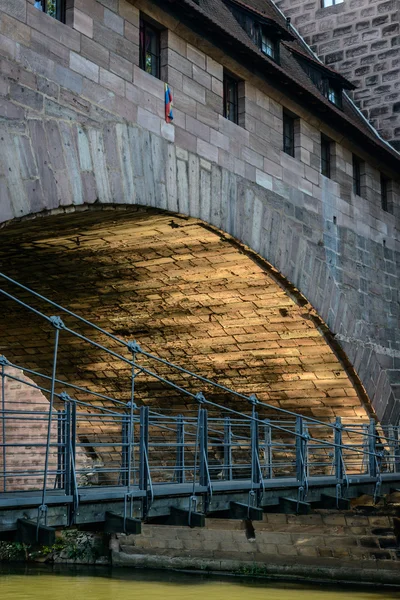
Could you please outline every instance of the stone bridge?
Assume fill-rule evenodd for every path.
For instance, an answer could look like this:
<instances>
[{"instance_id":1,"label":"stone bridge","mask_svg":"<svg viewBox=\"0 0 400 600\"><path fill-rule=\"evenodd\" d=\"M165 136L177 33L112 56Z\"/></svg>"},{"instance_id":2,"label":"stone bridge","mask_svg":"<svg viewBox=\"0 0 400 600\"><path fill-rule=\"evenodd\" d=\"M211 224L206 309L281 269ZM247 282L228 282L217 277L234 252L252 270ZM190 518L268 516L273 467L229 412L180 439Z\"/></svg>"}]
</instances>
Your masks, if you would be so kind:
<instances>
[{"instance_id":1,"label":"stone bridge","mask_svg":"<svg viewBox=\"0 0 400 600\"><path fill-rule=\"evenodd\" d=\"M1 271L129 339L134 338L162 356L260 395L265 399L319 415L332 416L341 405L342 415L361 416L369 400L381 421L398 424L400 414L399 245L397 216L380 210L374 199L346 198L342 186L280 151L278 164L269 159L266 150L255 151L255 135L209 110L203 119L191 117L192 103L177 92L175 125L164 122L164 83L141 71L126 49L130 42L112 48L108 39L91 39L89 17L74 29L55 21L24 0L1 2L0 173ZM2 300L0 352L29 366L44 366L46 337L35 324ZM169 43L186 55L185 67L201 63L217 91L221 88L222 69L215 52L201 44L195 49L192 36L172 22ZM97 378L101 389L110 389L115 367L80 358L83 372L77 372L66 355L61 370L75 374L77 383ZM282 98L271 90L251 91L251 104L267 113L271 127L270 148L279 134ZM138 9L123 0L114 15L137 30ZM303 134L312 147L319 135L314 118L302 107Z\"/></svg>"}]
</instances>

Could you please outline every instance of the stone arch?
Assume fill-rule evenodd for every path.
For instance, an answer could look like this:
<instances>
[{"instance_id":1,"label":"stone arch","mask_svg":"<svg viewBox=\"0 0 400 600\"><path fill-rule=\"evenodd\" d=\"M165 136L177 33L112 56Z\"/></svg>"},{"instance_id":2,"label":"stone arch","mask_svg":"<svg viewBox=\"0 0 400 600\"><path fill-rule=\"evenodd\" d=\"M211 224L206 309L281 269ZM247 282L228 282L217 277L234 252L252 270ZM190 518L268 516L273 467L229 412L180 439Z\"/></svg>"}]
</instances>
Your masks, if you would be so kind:
<instances>
[{"instance_id":1,"label":"stone arch","mask_svg":"<svg viewBox=\"0 0 400 600\"><path fill-rule=\"evenodd\" d=\"M196 219L155 209L136 207L93 207L89 209L12 224L4 229L0 259L8 275L128 341L135 339L148 351L248 395L256 393L260 399L274 405L319 418L347 417L353 419L366 418L369 411L368 399L356 375L324 323L301 294L259 256L225 234ZM129 369L119 361L79 345L62 331L58 367L61 378L125 401L129 399ZM2 352L14 363L50 375L52 352L52 330L34 316L2 297L1 312ZM172 402L175 411L190 410L194 403L175 396L161 385L152 387L145 381L137 385L137 399L158 408ZM19 290L16 294L47 314L55 311ZM73 324L102 344L102 339L84 326ZM174 381L186 384L185 378L169 372ZM212 398L223 404L227 398L214 392ZM201 384L190 382L195 391L205 391ZM66 323L72 327L72 321L65 316ZM249 409L241 402L240 410Z\"/></svg>"},{"instance_id":2,"label":"stone arch","mask_svg":"<svg viewBox=\"0 0 400 600\"><path fill-rule=\"evenodd\" d=\"M10 132L4 134L5 162L10 192L1 206L0 222L43 212L78 208L84 205L137 205L156 208L199 218L243 243L269 262L307 298L328 326L356 371L372 403L378 418L385 422L397 423L400 416L399 383L400 351L398 333L398 305L393 299L396 294L396 259L394 251L386 249L381 240L361 235L357 230L355 217L343 218L343 224L336 223L337 193L327 182L321 198L265 174L257 174L256 169L248 176L233 158L224 168L175 145L168 129L159 136L141 127L109 119L102 121L100 115L98 121L59 121L40 117L28 123L26 134L11 133L18 138L13 145ZM369 294L365 289L370 275L377 282ZM58 165L52 161L61 154L65 170L57 170ZM33 157L31 147L43 147L40 156ZM385 283L391 299L382 298ZM363 258L360 264L357 257L361 254Z\"/></svg>"}]
</instances>

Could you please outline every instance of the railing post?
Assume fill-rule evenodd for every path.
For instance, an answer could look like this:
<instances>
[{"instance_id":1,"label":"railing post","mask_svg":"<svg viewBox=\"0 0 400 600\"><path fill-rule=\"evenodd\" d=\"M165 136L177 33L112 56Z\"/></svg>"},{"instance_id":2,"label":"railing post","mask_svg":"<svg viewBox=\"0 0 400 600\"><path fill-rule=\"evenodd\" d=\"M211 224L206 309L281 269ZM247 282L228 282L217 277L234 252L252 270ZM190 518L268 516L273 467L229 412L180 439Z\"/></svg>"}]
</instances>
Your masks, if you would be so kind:
<instances>
[{"instance_id":1,"label":"railing post","mask_svg":"<svg viewBox=\"0 0 400 600\"><path fill-rule=\"evenodd\" d=\"M53 316L48 319L55 329L55 334L53 354L53 359L50 392L50 397L48 417L46 442L46 446L44 470L42 494L41 504L38 508L37 526L36 535L38 541L40 522L43 515L44 517L44 524L47 525L47 511L46 498L49 466L52 428L52 422L54 406L56 379L58 352L60 331L64 328L64 324L60 317Z\"/></svg>"},{"instance_id":2,"label":"railing post","mask_svg":"<svg viewBox=\"0 0 400 600\"><path fill-rule=\"evenodd\" d=\"M185 433L184 426L184 420L183 415L178 415L177 420L176 448L176 463L175 478L178 483L185 483L185 472L184 468L185 464L184 453Z\"/></svg>"},{"instance_id":3,"label":"railing post","mask_svg":"<svg viewBox=\"0 0 400 600\"><path fill-rule=\"evenodd\" d=\"M252 415L251 428L251 477L252 483L256 484L260 484L259 458L259 433L258 414L253 407Z\"/></svg>"},{"instance_id":4,"label":"railing post","mask_svg":"<svg viewBox=\"0 0 400 600\"><path fill-rule=\"evenodd\" d=\"M393 428L394 430L394 440L395 438L394 447L394 470L396 473L400 472L400 452L399 427L397 426Z\"/></svg>"},{"instance_id":5,"label":"railing post","mask_svg":"<svg viewBox=\"0 0 400 600\"><path fill-rule=\"evenodd\" d=\"M122 420L122 424L121 439L122 445L121 468L121 475L120 480L122 486L128 486L129 474L129 446L130 424L130 419L129 415L123 415Z\"/></svg>"},{"instance_id":6,"label":"railing post","mask_svg":"<svg viewBox=\"0 0 400 600\"><path fill-rule=\"evenodd\" d=\"M369 473L370 477L377 477L377 457L376 453L377 447L376 449L377 444L376 431L376 424L374 419L370 419L368 431L368 440L369 462Z\"/></svg>"},{"instance_id":7,"label":"railing post","mask_svg":"<svg viewBox=\"0 0 400 600\"><path fill-rule=\"evenodd\" d=\"M64 447L64 487L66 495L72 495L72 484L71 461L71 404L68 400L65 404L65 424Z\"/></svg>"},{"instance_id":8,"label":"railing post","mask_svg":"<svg viewBox=\"0 0 400 600\"><path fill-rule=\"evenodd\" d=\"M389 455L387 459L387 468L388 472L395 472L395 451L396 447L394 427L390 424L387 428L387 434L389 450Z\"/></svg>"},{"instance_id":9,"label":"railing post","mask_svg":"<svg viewBox=\"0 0 400 600\"><path fill-rule=\"evenodd\" d=\"M57 472L55 484L55 487L62 490L65 486L65 467L64 463L65 459L65 449L64 442L66 430L66 414L65 410L59 410L57 414Z\"/></svg>"},{"instance_id":10,"label":"railing post","mask_svg":"<svg viewBox=\"0 0 400 600\"><path fill-rule=\"evenodd\" d=\"M272 461L272 430L269 419L266 418L264 428L264 463L266 470L266 478L271 480L273 476Z\"/></svg>"},{"instance_id":11,"label":"railing post","mask_svg":"<svg viewBox=\"0 0 400 600\"><path fill-rule=\"evenodd\" d=\"M128 494L130 490L132 475L132 466L133 468L133 477L135 485L136 483L135 453L134 451L134 412L137 408L135 401L135 383L136 373L135 369L136 365L136 356L139 351L140 353L140 346L134 341L127 344L132 354L131 388L131 397L129 407L130 410L129 417L127 439L128 444L127 449L127 480ZM147 412L147 435L148 433L148 419L149 417ZM146 453L145 459L147 457Z\"/></svg>"},{"instance_id":12,"label":"railing post","mask_svg":"<svg viewBox=\"0 0 400 600\"><path fill-rule=\"evenodd\" d=\"M7 461L6 450L6 424L5 401L5 370L6 360L4 356L0 357L1 363L1 374L2 382L1 380L2 410L2 445L3 467L3 492L7 492L7 466L6 459Z\"/></svg>"},{"instance_id":13,"label":"railing post","mask_svg":"<svg viewBox=\"0 0 400 600\"><path fill-rule=\"evenodd\" d=\"M66 495L73 495L73 501L68 507L68 525L74 524L75 515L78 510L79 499L78 494L76 472L76 431L77 425L76 420L76 404L66 392L62 392L59 397L64 403L63 417L62 450L62 486Z\"/></svg>"},{"instance_id":14,"label":"railing post","mask_svg":"<svg viewBox=\"0 0 400 600\"><path fill-rule=\"evenodd\" d=\"M306 459L305 454L306 446L305 448L304 431L303 418L299 416L296 419L296 429L295 427L296 435L296 478L302 488L304 485L304 475L305 461Z\"/></svg>"},{"instance_id":15,"label":"railing post","mask_svg":"<svg viewBox=\"0 0 400 600\"><path fill-rule=\"evenodd\" d=\"M77 432L77 415L76 406L75 402L71 402L71 427L70 450L70 460L71 464L70 468L71 476L71 493L74 498L73 506L72 510L70 514L70 521L71 525L74 522L75 516L78 510L78 495L76 473L76 454Z\"/></svg>"},{"instance_id":16,"label":"railing post","mask_svg":"<svg viewBox=\"0 0 400 600\"><path fill-rule=\"evenodd\" d=\"M226 480L233 480L232 457L232 434L231 419L228 417L224 417L224 461L223 478Z\"/></svg>"},{"instance_id":17,"label":"railing post","mask_svg":"<svg viewBox=\"0 0 400 600\"><path fill-rule=\"evenodd\" d=\"M200 480L199 482L201 486L208 486L208 422L207 409L201 409L199 414L200 420L199 434L200 436L199 444L200 450L200 459L199 463L200 469Z\"/></svg>"},{"instance_id":18,"label":"railing post","mask_svg":"<svg viewBox=\"0 0 400 600\"><path fill-rule=\"evenodd\" d=\"M342 426L341 417L336 417L335 423L334 438L334 464L336 483L337 485L341 485L343 480L343 470L342 447Z\"/></svg>"},{"instance_id":19,"label":"railing post","mask_svg":"<svg viewBox=\"0 0 400 600\"><path fill-rule=\"evenodd\" d=\"M148 453L149 431L149 406L140 406L140 432L139 453L140 457L139 472L139 489L148 492L149 475L148 468Z\"/></svg>"}]
</instances>

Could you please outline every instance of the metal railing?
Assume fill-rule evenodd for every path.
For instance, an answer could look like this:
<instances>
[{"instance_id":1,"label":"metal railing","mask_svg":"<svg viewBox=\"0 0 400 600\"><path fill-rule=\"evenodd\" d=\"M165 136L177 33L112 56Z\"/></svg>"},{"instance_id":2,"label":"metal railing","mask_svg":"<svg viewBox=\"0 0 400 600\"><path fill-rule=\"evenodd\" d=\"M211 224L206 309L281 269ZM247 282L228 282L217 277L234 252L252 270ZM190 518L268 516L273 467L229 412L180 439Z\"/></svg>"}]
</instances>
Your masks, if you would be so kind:
<instances>
[{"instance_id":1,"label":"metal railing","mask_svg":"<svg viewBox=\"0 0 400 600\"><path fill-rule=\"evenodd\" d=\"M308 417L259 401L255 395L245 395L167 361L142 349L136 342L127 342L0 273L0 278L21 291L24 299L5 289L0 289L0 295L37 316L53 333L52 362L47 375L1 357L0 489L2 493L39 489L42 493L37 521L46 520L46 500L51 490L57 490L69 498L76 508L82 488L116 486L122 488L127 499L137 492L144 496L149 507L158 487L168 485L168 491L188 483L193 486L192 499L199 493L212 494L222 481L229 490L229 482L246 481L259 500L272 481L292 479L297 487L299 500L306 500L309 487L325 480L335 484L339 498L355 476L373 479L377 496L383 478L400 472L399 427L379 427L373 419L366 423L343 423L339 417L332 423ZM130 370L130 387L125 401L61 378L57 374L60 342L65 334L124 363ZM159 410L135 404L138 378L157 382L183 398L189 398L196 411L177 414L165 406ZM10 381L39 394L32 408L32 401L26 402L21 391L19 402L8 403L7 394ZM58 316L50 316L29 302L28 296L65 314L68 324ZM109 341L100 342L69 325L73 321ZM215 401L216 392L230 400L223 404ZM203 385L204 393L192 387Z\"/></svg>"}]
</instances>

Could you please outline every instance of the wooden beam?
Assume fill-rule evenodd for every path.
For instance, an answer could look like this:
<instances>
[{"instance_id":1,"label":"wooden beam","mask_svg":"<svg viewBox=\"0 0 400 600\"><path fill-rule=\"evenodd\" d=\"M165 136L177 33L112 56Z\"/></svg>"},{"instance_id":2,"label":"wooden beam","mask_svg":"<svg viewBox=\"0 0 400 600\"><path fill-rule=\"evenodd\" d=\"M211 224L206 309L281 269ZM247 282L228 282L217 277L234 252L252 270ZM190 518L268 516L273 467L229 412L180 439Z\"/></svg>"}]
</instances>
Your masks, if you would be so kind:
<instances>
[{"instance_id":1,"label":"wooden beam","mask_svg":"<svg viewBox=\"0 0 400 600\"><path fill-rule=\"evenodd\" d=\"M183 509L177 508L171 506L169 519L168 517L166 524L171 525L196 527L205 527L205 515L201 513L196 512L192 511L189 515L189 511Z\"/></svg>"},{"instance_id":2,"label":"wooden beam","mask_svg":"<svg viewBox=\"0 0 400 600\"><path fill-rule=\"evenodd\" d=\"M231 501L230 504L230 513L229 518L234 519L248 519L257 521L261 521L263 517L263 510L260 508L248 506L247 504Z\"/></svg>"},{"instance_id":3,"label":"wooden beam","mask_svg":"<svg viewBox=\"0 0 400 600\"><path fill-rule=\"evenodd\" d=\"M325 509L329 509L350 510L350 500L342 498L336 498L336 496L326 494L322 493L321 496L321 507Z\"/></svg>"},{"instance_id":4,"label":"wooden beam","mask_svg":"<svg viewBox=\"0 0 400 600\"><path fill-rule=\"evenodd\" d=\"M311 505L306 502L298 501L297 499L280 497L279 502L280 512L286 514L307 514L311 513Z\"/></svg>"},{"instance_id":5,"label":"wooden beam","mask_svg":"<svg viewBox=\"0 0 400 600\"><path fill-rule=\"evenodd\" d=\"M113 512L107 511L105 514L105 520L104 531L107 533L125 533L129 535L132 534L141 534L141 527L142 525L140 520L127 517L125 518Z\"/></svg>"},{"instance_id":6,"label":"wooden beam","mask_svg":"<svg viewBox=\"0 0 400 600\"><path fill-rule=\"evenodd\" d=\"M39 545L52 546L55 542L55 529L44 525L39 525L37 528L37 522L26 519L17 519L17 540L22 543L32 545Z\"/></svg>"}]
</instances>

